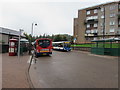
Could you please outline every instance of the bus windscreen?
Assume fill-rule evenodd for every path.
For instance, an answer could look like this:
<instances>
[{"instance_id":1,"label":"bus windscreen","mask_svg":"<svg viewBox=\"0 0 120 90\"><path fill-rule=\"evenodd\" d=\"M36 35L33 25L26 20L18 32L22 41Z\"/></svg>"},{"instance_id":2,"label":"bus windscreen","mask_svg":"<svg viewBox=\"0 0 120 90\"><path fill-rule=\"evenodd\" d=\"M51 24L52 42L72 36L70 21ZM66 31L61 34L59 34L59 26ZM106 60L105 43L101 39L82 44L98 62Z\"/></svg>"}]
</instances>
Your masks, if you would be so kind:
<instances>
[{"instance_id":1,"label":"bus windscreen","mask_svg":"<svg viewBox=\"0 0 120 90\"><path fill-rule=\"evenodd\" d=\"M38 45L42 47L43 48L47 48L50 44L50 40L39 40L38 43Z\"/></svg>"}]
</instances>

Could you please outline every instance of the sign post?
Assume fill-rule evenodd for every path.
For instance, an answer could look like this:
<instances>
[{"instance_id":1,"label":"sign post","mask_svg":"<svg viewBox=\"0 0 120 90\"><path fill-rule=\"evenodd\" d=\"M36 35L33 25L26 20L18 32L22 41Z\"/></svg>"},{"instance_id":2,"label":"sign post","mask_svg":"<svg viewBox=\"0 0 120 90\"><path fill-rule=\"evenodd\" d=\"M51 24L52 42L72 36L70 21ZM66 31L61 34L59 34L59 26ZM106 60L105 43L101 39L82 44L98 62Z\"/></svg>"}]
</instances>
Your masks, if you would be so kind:
<instances>
[{"instance_id":1,"label":"sign post","mask_svg":"<svg viewBox=\"0 0 120 90\"><path fill-rule=\"evenodd\" d=\"M23 30L21 29L19 29L19 36L18 49L18 58L20 61L20 45L21 33Z\"/></svg>"},{"instance_id":2,"label":"sign post","mask_svg":"<svg viewBox=\"0 0 120 90\"><path fill-rule=\"evenodd\" d=\"M74 50L75 48L75 44L76 38L74 38L73 42L74 40Z\"/></svg>"}]
</instances>

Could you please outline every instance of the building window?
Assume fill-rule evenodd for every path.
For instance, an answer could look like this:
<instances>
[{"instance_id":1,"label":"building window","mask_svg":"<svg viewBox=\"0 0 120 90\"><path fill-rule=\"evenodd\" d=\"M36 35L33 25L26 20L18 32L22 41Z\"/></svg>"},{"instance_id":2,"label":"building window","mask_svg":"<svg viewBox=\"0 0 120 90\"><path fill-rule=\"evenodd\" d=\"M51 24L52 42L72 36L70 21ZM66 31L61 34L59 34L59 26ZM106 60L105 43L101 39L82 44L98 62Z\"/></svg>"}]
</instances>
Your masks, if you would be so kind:
<instances>
[{"instance_id":1,"label":"building window","mask_svg":"<svg viewBox=\"0 0 120 90\"><path fill-rule=\"evenodd\" d=\"M94 33L94 30L91 30L91 33Z\"/></svg>"},{"instance_id":2,"label":"building window","mask_svg":"<svg viewBox=\"0 0 120 90\"><path fill-rule=\"evenodd\" d=\"M110 25L115 25L115 21L110 21Z\"/></svg>"},{"instance_id":3,"label":"building window","mask_svg":"<svg viewBox=\"0 0 120 90\"><path fill-rule=\"evenodd\" d=\"M96 24L98 23L94 24L94 28L95 27L99 26Z\"/></svg>"},{"instance_id":4,"label":"building window","mask_svg":"<svg viewBox=\"0 0 120 90\"><path fill-rule=\"evenodd\" d=\"M115 30L116 29L112 28L111 27L110 32L114 32Z\"/></svg>"},{"instance_id":5,"label":"building window","mask_svg":"<svg viewBox=\"0 0 120 90\"><path fill-rule=\"evenodd\" d=\"M99 32L103 33L104 30L103 29Z\"/></svg>"},{"instance_id":6,"label":"building window","mask_svg":"<svg viewBox=\"0 0 120 90\"><path fill-rule=\"evenodd\" d=\"M94 16L94 19L98 19L98 16Z\"/></svg>"},{"instance_id":7,"label":"building window","mask_svg":"<svg viewBox=\"0 0 120 90\"><path fill-rule=\"evenodd\" d=\"M115 17L115 13L111 13L110 16L111 17Z\"/></svg>"},{"instance_id":8,"label":"building window","mask_svg":"<svg viewBox=\"0 0 120 90\"><path fill-rule=\"evenodd\" d=\"M97 40L96 36L95 38L94 36L93 40Z\"/></svg>"},{"instance_id":9,"label":"building window","mask_svg":"<svg viewBox=\"0 0 120 90\"><path fill-rule=\"evenodd\" d=\"M100 27L102 27L104 23L99 24L102 26Z\"/></svg>"},{"instance_id":10,"label":"building window","mask_svg":"<svg viewBox=\"0 0 120 90\"><path fill-rule=\"evenodd\" d=\"M119 16L120 12L120 10L118 13Z\"/></svg>"},{"instance_id":11,"label":"building window","mask_svg":"<svg viewBox=\"0 0 120 90\"><path fill-rule=\"evenodd\" d=\"M98 19L98 16L90 16L85 19L87 20Z\"/></svg>"},{"instance_id":12,"label":"building window","mask_svg":"<svg viewBox=\"0 0 120 90\"><path fill-rule=\"evenodd\" d=\"M102 15L101 18L104 18L104 15Z\"/></svg>"},{"instance_id":13,"label":"building window","mask_svg":"<svg viewBox=\"0 0 120 90\"><path fill-rule=\"evenodd\" d=\"M120 3L118 7L119 7L120 10Z\"/></svg>"},{"instance_id":14,"label":"building window","mask_svg":"<svg viewBox=\"0 0 120 90\"><path fill-rule=\"evenodd\" d=\"M98 13L97 8L96 10L95 8L94 13Z\"/></svg>"},{"instance_id":15,"label":"building window","mask_svg":"<svg viewBox=\"0 0 120 90\"><path fill-rule=\"evenodd\" d=\"M86 30L86 34L89 34L91 31L92 30Z\"/></svg>"},{"instance_id":16,"label":"building window","mask_svg":"<svg viewBox=\"0 0 120 90\"><path fill-rule=\"evenodd\" d=\"M102 13L104 10L104 8L101 8Z\"/></svg>"},{"instance_id":17,"label":"building window","mask_svg":"<svg viewBox=\"0 0 120 90\"><path fill-rule=\"evenodd\" d=\"M96 30L91 30L92 35L93 33L97 33L99 31L95 29Z\"/></svg>"},{"instance_id":18,"label":"building window","mask_svg":"<svg viewBox=\"0 0 120 90\"><path fill-rule=\"evenodd\" d=\"M120 24L120 19L118 22L119 26Z\"/></svg>"},{"instance_id":19,"label":"building window","mask_svg":"<svg viewBox=\"0 0 120 90\"><path fill-rule=\"evenodd\" d=\"M90 11L87 11L87 15L91 14L90 13Z\"/></svg>"},{"instance_id":20,"label":"building window","mask_svg":"<svg viewBox=\"0 0 120 90\"><path fill-rule=\"evenodd\" d=\"M98 33L98 30L94 30L94 33Z\"/></svg>"},{"instance_id":21,"label":"building window","mask_svg":"<svg viewBox=\"0 0 120 90\"><path fill-rule=\"evenodd\" d=\"M90 24L87 24L87 28L90 28Z\"/></svg>"},{"instance_id":22,"label":"building window","mask_svg":"<svg viewBox=\"0 0 120 90\"><path fill-rule=\"evenodd\" d=\"M110 10L114 10L115 9L115 5L111 5L110 8Z\"/></svg>"}]
</instances>

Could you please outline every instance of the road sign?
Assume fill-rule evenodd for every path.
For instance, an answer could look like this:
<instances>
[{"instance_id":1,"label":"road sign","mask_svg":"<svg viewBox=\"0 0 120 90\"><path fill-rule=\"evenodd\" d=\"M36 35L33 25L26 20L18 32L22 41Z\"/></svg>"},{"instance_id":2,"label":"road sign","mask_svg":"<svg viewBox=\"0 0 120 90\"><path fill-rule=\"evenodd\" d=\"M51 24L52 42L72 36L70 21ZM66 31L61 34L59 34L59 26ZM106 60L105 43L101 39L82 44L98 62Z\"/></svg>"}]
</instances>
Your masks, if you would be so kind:
<instances>
[{"instance_id":1,"label":"road sign","mask_svg":"<svg viewBox=\"0 0 120 90\"><path fill-rule=\"evenodd\" d=\"M76 38L74 38L74 43L76 40Z\"/></svg>"}]
</instances>

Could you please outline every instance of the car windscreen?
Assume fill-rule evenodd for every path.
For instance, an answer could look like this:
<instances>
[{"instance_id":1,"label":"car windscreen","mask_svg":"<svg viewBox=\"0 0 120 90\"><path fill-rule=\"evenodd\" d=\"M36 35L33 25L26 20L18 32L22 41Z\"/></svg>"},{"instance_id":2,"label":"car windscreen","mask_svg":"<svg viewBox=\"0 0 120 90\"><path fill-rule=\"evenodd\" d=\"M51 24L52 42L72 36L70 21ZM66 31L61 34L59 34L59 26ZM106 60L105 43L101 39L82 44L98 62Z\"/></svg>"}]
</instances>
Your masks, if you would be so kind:
<instances>
[{"instance_id":1,"label":"car windscreen","mask_svg":"<svg viewBox=\"0 0 120 90\"><path fill-rule=\"evenodd\" d=\"M47 48L50 44L50 40L39 40L38 43L38 45L42 47L43 48Z\"/></svg>"}]
</instances>

